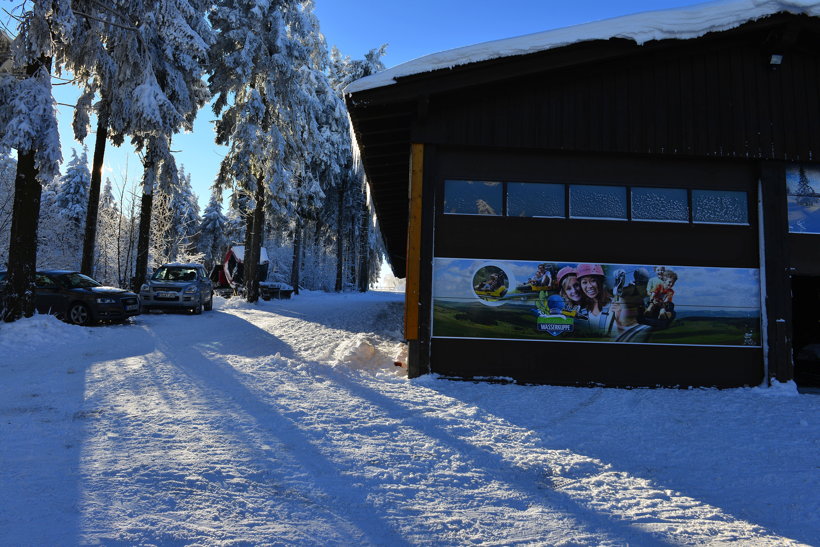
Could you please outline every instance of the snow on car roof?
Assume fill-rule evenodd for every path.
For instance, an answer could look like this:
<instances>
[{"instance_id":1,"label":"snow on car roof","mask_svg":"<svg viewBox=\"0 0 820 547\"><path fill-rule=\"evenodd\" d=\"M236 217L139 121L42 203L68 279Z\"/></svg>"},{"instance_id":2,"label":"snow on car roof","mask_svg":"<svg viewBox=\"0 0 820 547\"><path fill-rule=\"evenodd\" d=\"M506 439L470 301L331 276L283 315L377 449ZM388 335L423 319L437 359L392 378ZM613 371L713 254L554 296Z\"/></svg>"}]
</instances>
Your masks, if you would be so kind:
<instances>
[{"instance_id":1,"label":"snow on car roof","mask_svg":"<svg viewBox=\"0 0 820 547\"><path fill-rule=\"evenodd\" d=\"M814 16L820 15L820 3L815 0L719 0L686 7L652 11L603 20L511 38L486 42L436 53L415 59L370 76L354 81L344 91L350 93L392 85L396 83L398 78L495 59L529 54L588 41L620 38L633 40L639 45L655 40L670 39L692 39L713 32L729 30L748 22L781 12Z\"/></svg>"}]
</instances>

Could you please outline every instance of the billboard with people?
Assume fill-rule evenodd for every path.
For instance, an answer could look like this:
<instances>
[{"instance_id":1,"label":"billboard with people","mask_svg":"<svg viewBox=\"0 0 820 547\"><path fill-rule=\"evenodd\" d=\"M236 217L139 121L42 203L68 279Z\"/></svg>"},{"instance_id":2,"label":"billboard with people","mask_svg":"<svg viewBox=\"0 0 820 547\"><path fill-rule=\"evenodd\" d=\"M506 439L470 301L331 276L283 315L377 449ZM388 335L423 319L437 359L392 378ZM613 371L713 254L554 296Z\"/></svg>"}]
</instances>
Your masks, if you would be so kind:
<instances>
[{"instance_id":1,"label":"billboard with people","mask_svg":"<svg viewBox=\"0 0 820 547\"><path fill-rule=\"evenodd\" d=\"M657 265L600 264L547 261L514 261L436 258L434 262L433 305L433 336L437 337L699 345L740 346L760 347L760 289L759 270L752 268L721 268Z\"/></svg>"}]
</instances>

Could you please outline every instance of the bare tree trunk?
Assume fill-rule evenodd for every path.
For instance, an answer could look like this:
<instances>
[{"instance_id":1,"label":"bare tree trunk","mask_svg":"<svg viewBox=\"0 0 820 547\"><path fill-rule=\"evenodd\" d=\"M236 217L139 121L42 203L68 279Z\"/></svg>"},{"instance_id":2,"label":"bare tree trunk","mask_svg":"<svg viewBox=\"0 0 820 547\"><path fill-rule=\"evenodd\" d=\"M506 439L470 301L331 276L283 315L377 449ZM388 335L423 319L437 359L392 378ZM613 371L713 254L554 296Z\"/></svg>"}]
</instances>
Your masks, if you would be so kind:
<instances>
[{"instance_id":1,"label":"bare tree trunk","mask_svg":"<svg viewBox=\"0 0 820 547\"><path fill-rule=\"evenodd\" d=\"M38 176L39 172L35 163L35 150L18 151L18 155L15 188L8 254L7 287L6 295L0 311L5 321L10 322L23 317L31 317L35 312L34 287L38 241L37 237L42 189ZM27 77L33 77L42 66L50 72L51 66L51 57L43 57L25 67Z\"/></svg>"},{"instance_id":2,"label":"bare tree trunk","mask_svg":"<svg viewBox=\"0 0 820 547\"><path fill-rule=\"evenodd\" d=\"M94 255L97 231L100 191L103 164L107 138L108 120L108 110L104 106L98 116L97 130L92 168L86 221L81 264L81 272L89 276L93 276Z\"/></svg>"},{"instance_id":3,"label":"bare tree trunk","mask_svg":"<svg viewBox=\"0 0 820 547\"><path fill-rule=\"evenodd\" d=\"M261 176L257 181L257 189L255 193L255 205L252 215L252 225L250 232L249 245L245 247L244 273L245 277L246 295L247 301L252 303L258 301L259 297L259 289L258 268L261 252L261 247L264 230L265 216L264 212L265 202L264 182Z\"/></svg>"},{"instance_id":4,"label":"bare tree trunk","mask_svg":"<svg viewBox=\"0 0 820 547\"><path fill-rule=\"evenodd\" d=\"M156 177L156 164L155 153L152 149L152 145L149 145L144 166L143 190L141 202L136 264L134 279L132 285L132 290L138 292L141 286L145 283L148 267L148 262L152 208L153 204L154 181Z\"/></svg>"},{"instance_id":5,"label":"bare tree trunk","mask_svg":"<svg viewBox=\"0 0 820 547\"><path fill-rule=\"evenodd\" d=\"M343 288L344 247L344 190L340 188L338 201L337 222L336 253L336 271L335 292L341 292Z\"/></svg>"},{"instance_id":6,"label":"bare tree trunk","mask_svg":"<svg viewBox=\"0 0 820 547\"><path fill-rule=\"evenodd\" d=\"M366 292L369 287L369 234L370 218L366 191L362 197L362 205L360 231L359 246L358 288L359 292Z\"/></svg>"},{"instance_id":7,"label":"bare tree trunk","mask_svg":"<svg viewBox=\"0 0 820 547\"><path fill-rule=\"evenodd\" d=\"M348 263L349 269L348 282L352 285L356 283L357 251L357 242L355 225L355 221L351 218L351 229L349 230L348 253Z\"/></svg>"},{"instance_id":8,"label":"bare tree trunk","mask_svg":"<svg viewBox=\"0 0 820 547\"><path fill-rule=\"evenodd\" d=\"M290 282L295 294L299 294L300 273L301 267L301 261L302 231L301 220L297 218L294 232L293 251L293 257Z\"/></svg>"},{"instance_id":9,"label":"bare tree trunk","mask_svg":"<svg viewBox=\"0 0 820 547\"><path fill-rule=\"evenodd\" d=\"M22 317L31 317L35 311L33 290L36 270L37 235L40 201L42 189L37 177L38 171L35 166L34 151L22 153L18 152L18 158L8 259L8 287L4 309L4 321L13 321Z\"/></svg>"}]
</instances>

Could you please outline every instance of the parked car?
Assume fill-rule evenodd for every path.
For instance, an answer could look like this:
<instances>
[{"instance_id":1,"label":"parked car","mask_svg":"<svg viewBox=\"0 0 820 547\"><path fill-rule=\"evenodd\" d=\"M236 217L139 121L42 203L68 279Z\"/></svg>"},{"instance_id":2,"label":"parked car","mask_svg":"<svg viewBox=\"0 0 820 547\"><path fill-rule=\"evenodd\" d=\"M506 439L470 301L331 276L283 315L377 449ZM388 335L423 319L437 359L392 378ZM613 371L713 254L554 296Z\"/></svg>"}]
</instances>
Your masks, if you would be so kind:
<instances>
[{"instance_id":1,"label":"parked car","mask_svg":"<svg viewBox=\"0 0 820 547\"><path fill-rule=\"evenodd\" d=\"M146 312L152 309L180 309L189 310L195 314L200 314L203 310L211 310L213 305L213 286L203 265L190 263L171 263L158 267L147 282L140 287L140 296L142 303L142 310Z\"/></svg>"},{"instance_id":2,"label":"parked car","mask_svg":"<svg viewBox=\"0 0 820 547\"><path fill-rule=\"evenodd\" d=\"M79 272L67 270L42 270L35 273L35 307L39 313L52 314L68 322L79 325L90 325L100 321L120 322L140 313L139 296L132 292L124 289L105 286L93 279ZM0 274L0 291L4 288L7 272L3 270Z\"/></svg>"}]
</instances>

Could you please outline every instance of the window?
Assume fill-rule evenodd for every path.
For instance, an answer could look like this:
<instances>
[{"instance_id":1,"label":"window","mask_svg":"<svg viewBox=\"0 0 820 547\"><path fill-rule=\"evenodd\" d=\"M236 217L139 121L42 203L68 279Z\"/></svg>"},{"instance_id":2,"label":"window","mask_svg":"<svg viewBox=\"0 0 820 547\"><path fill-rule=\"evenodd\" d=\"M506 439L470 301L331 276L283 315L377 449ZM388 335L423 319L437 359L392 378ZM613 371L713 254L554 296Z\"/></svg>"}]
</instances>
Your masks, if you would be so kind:
<instances>
[{"instance_id":1,"label":"window","mask_svg":"<svg viewBox=\"0 0 820 547\"><path fill-rule=\"evenodd\" d=\"M575 185L570 185L570 218L622 220L627 220L626 186Z\"/></svg>"},{"instance_id":2,"label":"window","mask_svg":"<svg viewBox=\"0 0 820 547\"><path fill-rule=\"evenodd\" d=\"M793 233L811 233L816 234L820 233L820 170L815 166L804 164L792 164L786 168L787 198L789 231Z\"/></svg>"},{"instance_id":3,"label":"window","mask_svg":"<svg viewBox=\"0 0 820 547\"><path fill-rule=\"evenodd\" d=\"M519 217L552 217L565 218L565 186L560 184L526 183L507 183L507 215Z\"/></svg>"},{"instance_id":4,"label":"window","mask_svg":"<svg viewBox=\"0 0 820 547\"><path fill-rule=\"evenodd\" d=\"M445 182L445 197L444 210L445 214L499 215L503 215L503 184L499 182L449 180Z\"/></svg>"},{"instance_id":5,"label":"window","mask_svg":"<svg viewBox=\"0 0 820 547\"><path fill-rule=\"evenodd\" d=\"M49 277L43 274L35 274L35 286L39 288L57 288L56 283Z\"/></svg>"},{"instance_id":6,"label":"window","mask_svg":"<svg viewBox=\"0 0 820 547\"><path fill-rule=\"evenodd\" d=\"M607 185L485 181L445 180L444 195L444 214L453 214L566 219L569 206L569 218L593 220L628 220L642 222L688 223L740 225L749 225L748 197L746 191L719 190ZM820 209L820 192L806 190L801 194L794 194L790 180L789 192L790 229L797 232L791 218L796 216L793 209L801 208L803 218ZM815 219L805 219L800 227L804 232L815 228L820 234L820 211ZM820 170L814 174L820 181Z\"/></svg>"},{"instance_id":7,"label":"window","mask_svg":"<svg viewBox=\"0 0 820 547\"><path fill-rule=\"evenodd\" d=\"M703 190L692 190L692 203L693 223L740 224L748 224L748 208L746 192L738 191Z\"/></svg>"},{"instance_id":8,"label":"window","mask_svg":"<svg viewBox=\"0 0 820 547\"><path fill-rule=\"evenodd\" d=\"M650 188L636 187L631 189L632 220L675 222L689 222L689 209L688 194L685 189L667 188Z\"/></svg>"}]
</instances>

